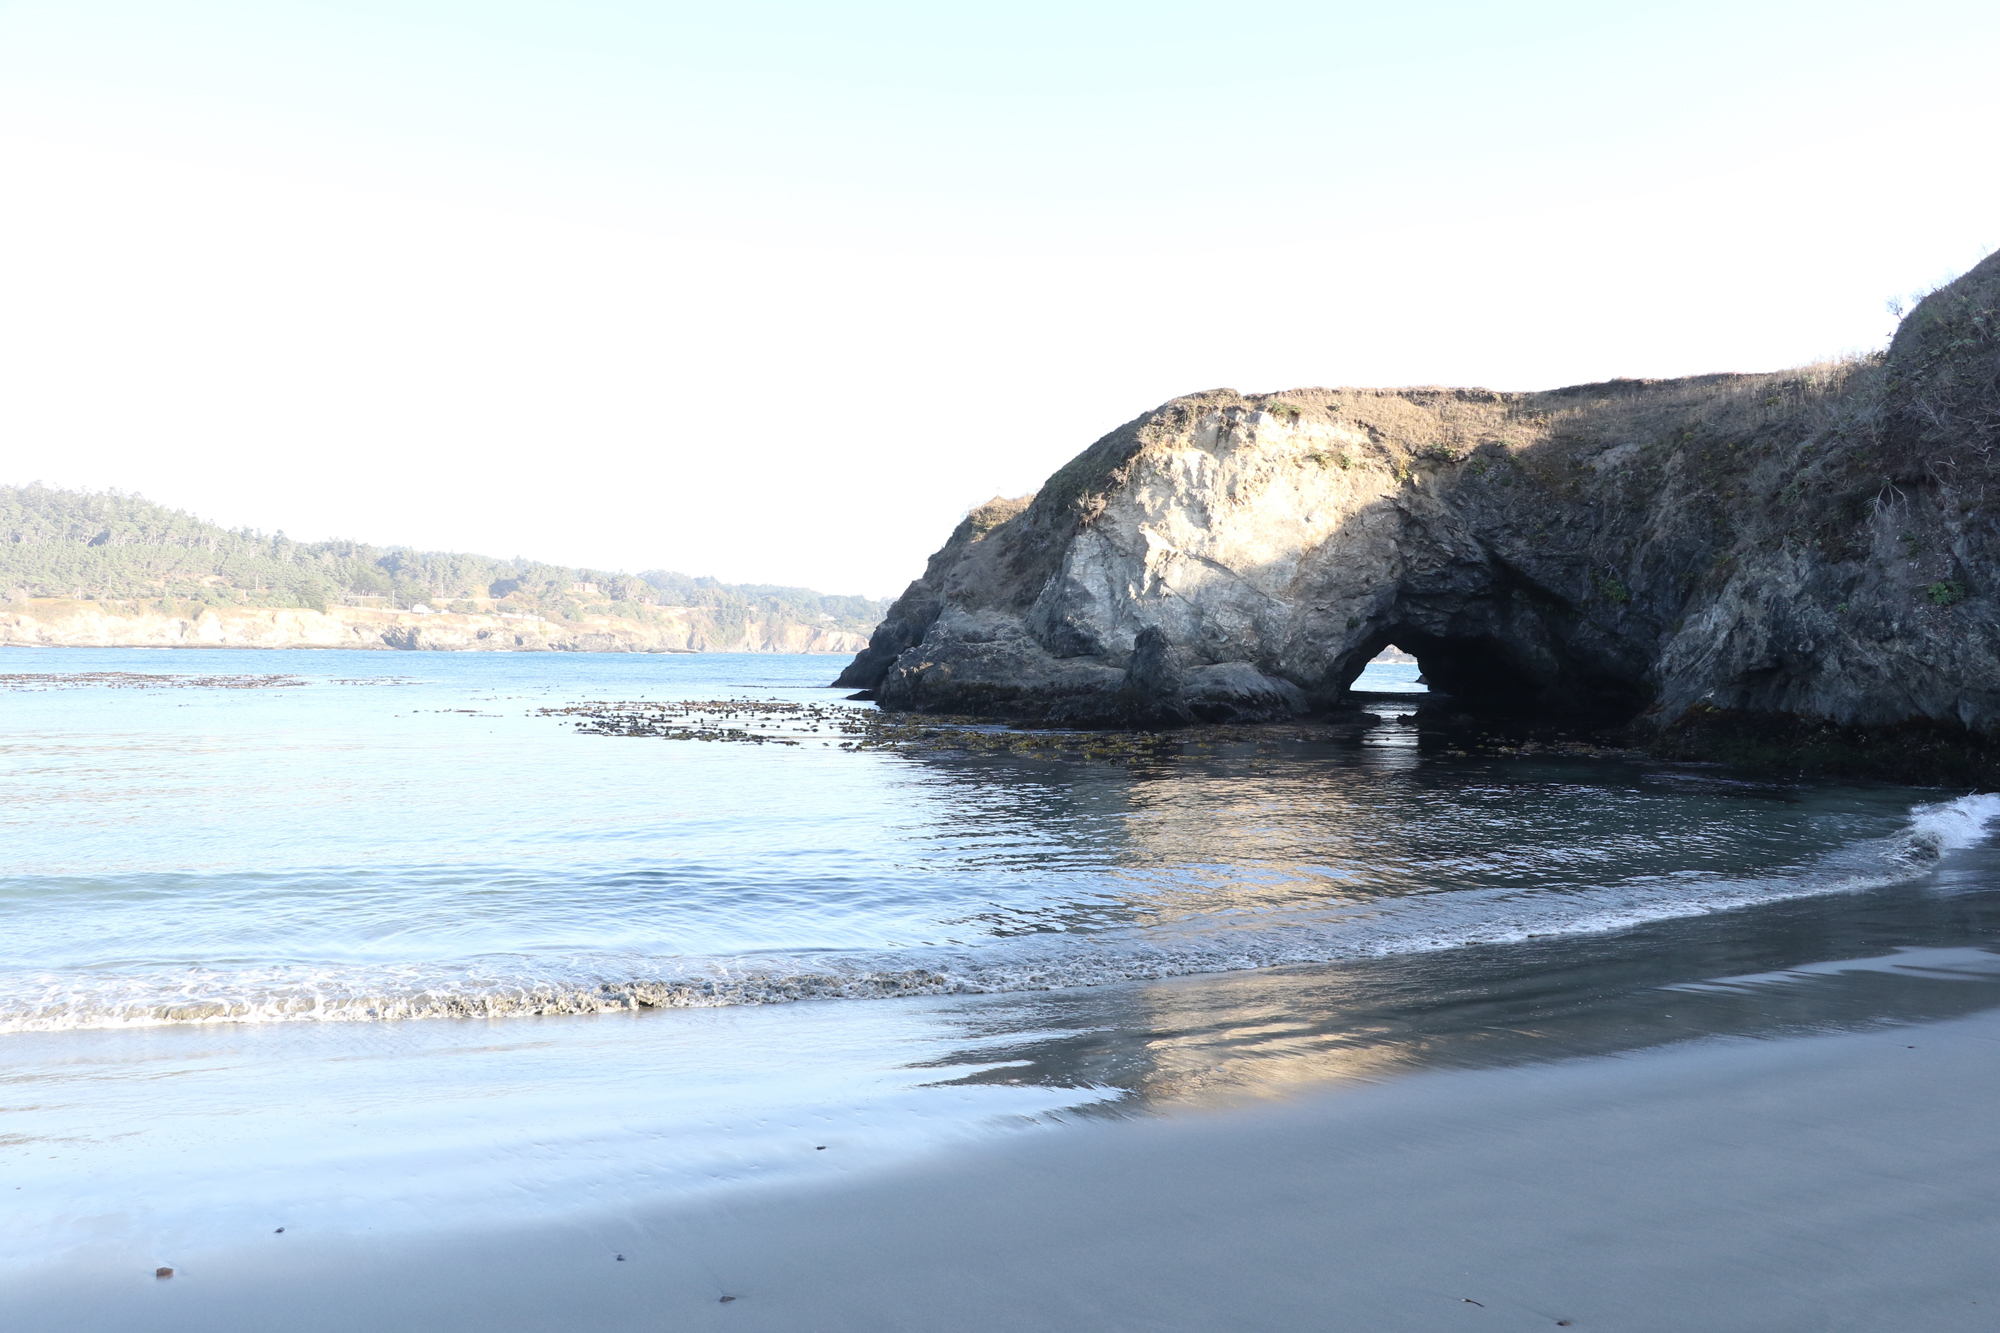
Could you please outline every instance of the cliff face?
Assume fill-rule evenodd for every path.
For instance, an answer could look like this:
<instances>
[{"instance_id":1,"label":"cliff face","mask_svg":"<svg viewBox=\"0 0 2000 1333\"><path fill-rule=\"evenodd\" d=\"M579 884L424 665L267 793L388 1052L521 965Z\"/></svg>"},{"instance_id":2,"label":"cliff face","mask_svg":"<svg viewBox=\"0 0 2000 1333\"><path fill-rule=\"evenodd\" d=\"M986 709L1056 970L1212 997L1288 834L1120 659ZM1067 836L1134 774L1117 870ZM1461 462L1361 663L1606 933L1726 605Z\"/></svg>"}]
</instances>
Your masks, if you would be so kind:
<instances>
[{"instance_id":1,"label":"cliff face","mask_svg":"<svg viewBox=\"0 0 2000 1333\"><path fill-rule=\"evenodd\" d=\"M722 652L851 653L863 644L861 636L845 631L750 618L738 632L718 634L703 616L663 614L647 624L610 616L588 616L579 621L546 619L534 615L419 613L347 607L314 610L238 607L189 607L186 614L108 609L96 602L42 598L0 602L0 646L330 648L468 651Z\"/></svg>"},{"instance_id":2,"label":"cliff face","mask_svg":"<svg viewBox=\"0 0 2000 1333\"><path fill-rule=\"evenodd\" d=\"M1278 718L1336 706L1364 664L1387 644L1415 654L1433 686L1466 707L1627 723L1659 741L1716 726L1921 727L1989 739L2000 733L2000 631L1993 503L2000 483L2000 254L1914 309L1885 356L1774 374L1615 382L1546 392L1312 389L1252 397L1222 390L1177 399L1096 442L1028 500L992 502L967 518L838 682L870 690L889 708L995 714L1082 725Z\"/></svg>"}]
</instances>

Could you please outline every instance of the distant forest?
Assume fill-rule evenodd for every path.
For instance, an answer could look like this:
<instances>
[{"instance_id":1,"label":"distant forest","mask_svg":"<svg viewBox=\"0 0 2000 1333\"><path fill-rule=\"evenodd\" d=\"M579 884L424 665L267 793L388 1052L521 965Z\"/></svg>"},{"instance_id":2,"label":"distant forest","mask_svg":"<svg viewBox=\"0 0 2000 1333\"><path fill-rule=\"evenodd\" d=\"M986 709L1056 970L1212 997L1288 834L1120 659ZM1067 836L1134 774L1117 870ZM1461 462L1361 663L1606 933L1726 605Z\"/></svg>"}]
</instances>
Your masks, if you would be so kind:
<instances>
[{"instance_id":1,"label":"distant forest","mask_svg":"<svg viewBox=\"0 0 2000 1333\"><path fill-rule=\"evenodd\" d=\"M658 570L632 575L534 562L339 541L306 543L245 528L230 530L129 494L80 492L30 485L0 488L0 596L76 598L174 609L206 604L324 609L344 605L474 611L496 609L572 619L591 614L648 619L654 607L701 608L719 631L738 630L753 616L869 633L889 603L858 596L831 596L796 587L738 584Z\"/></svg>"}]
</instances>

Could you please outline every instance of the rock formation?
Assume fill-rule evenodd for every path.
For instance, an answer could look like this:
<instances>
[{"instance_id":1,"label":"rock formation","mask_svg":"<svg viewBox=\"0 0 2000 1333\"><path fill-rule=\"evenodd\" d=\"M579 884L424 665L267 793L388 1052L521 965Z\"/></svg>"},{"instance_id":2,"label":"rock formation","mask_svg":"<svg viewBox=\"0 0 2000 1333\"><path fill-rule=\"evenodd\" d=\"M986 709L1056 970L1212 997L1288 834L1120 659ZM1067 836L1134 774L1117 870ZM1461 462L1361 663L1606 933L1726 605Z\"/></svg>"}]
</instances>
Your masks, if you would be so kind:
<instances>
[{"instance_id":1,"label":"rock formation","mask_svg":"<svg viewBox=\"0 0 2000 1333\"><path fill-rule=\"evenodd\" d=\"M885 708L993 715L1088 727L1272 719L1337 708L1361 668L1387 644L1415 654L1432 685L1462 708L1623 724L1659 746L1723 745L1729 736L1949 737L1974 746L2000 733L1994 500L2000 497L2000 254L1917 305L1885 354L1779 373L1603 383L1549 391L1307 389L1256 396L1221 389L1177 399L1098 440L1025 500L995 500L969 514L836 683L872 692Z\"/></svg>"}]
</instances>

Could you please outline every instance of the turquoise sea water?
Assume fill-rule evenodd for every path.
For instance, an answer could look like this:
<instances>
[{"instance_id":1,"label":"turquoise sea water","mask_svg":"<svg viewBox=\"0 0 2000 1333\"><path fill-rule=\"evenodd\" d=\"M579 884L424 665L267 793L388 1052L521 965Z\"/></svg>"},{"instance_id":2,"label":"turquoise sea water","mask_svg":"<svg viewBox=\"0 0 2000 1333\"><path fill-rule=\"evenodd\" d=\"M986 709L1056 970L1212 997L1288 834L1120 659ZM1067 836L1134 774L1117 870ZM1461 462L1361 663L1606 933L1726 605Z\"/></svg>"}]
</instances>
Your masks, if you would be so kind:
<instances>
[{"instance_id":1,"label":"turquoise sea water","mask_svg":"<svg viewBox=\"0 0 2000 1333\"><path fill-rule=\"evenodd\" d=\"M593 700L756 699L839 705L829 657L46 650L0 658L0 1115L0 1262L41 1263L89 1250L149 1257L288 1227L421 1228L446 1215L608 1217L649 1197L877 1163L1014 1127L1364 1076L1428 1061L1527 1058L1774 1026L1881 1021L1991 1001L1990 797L1877 786L1770 784L1616 758L1465 758L1428 735L1410 699L1377 702L1378 726L1342 739L1270 729L1128 764L1071 757L849 751L831 729L786 746L597 736L539 710ZM1373 667L1364 688L1413 691L1414 668Z\"/></svg>"}]
</instances>

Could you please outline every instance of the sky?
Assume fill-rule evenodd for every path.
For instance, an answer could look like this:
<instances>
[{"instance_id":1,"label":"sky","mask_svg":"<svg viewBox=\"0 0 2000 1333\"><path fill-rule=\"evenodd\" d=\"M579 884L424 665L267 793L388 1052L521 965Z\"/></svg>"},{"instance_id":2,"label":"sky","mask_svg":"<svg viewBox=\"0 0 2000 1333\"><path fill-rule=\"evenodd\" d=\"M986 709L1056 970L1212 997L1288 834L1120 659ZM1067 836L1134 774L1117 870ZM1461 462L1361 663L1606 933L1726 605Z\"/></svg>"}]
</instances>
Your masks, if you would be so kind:
<instances>
[{"instance_id":1,"label":"sky","mask_svg":"<svg viewBox=\"0 0 2000 1333\"><path fill-rule=\"evenodd\" d=\"M1211 388L1445 384L1528 390L1610 378L1774 369L1881 346L1894 326L1886 302L1928 289L2000 246L1998 4L1933 2L1325 3L640 3L618 0L0 0L0 481L130 490L232 526L623 569L655 568L880 596L899 591L970 505L1027 491L1097 437L1176 395Z\"/></svg>"}]
</instances>

